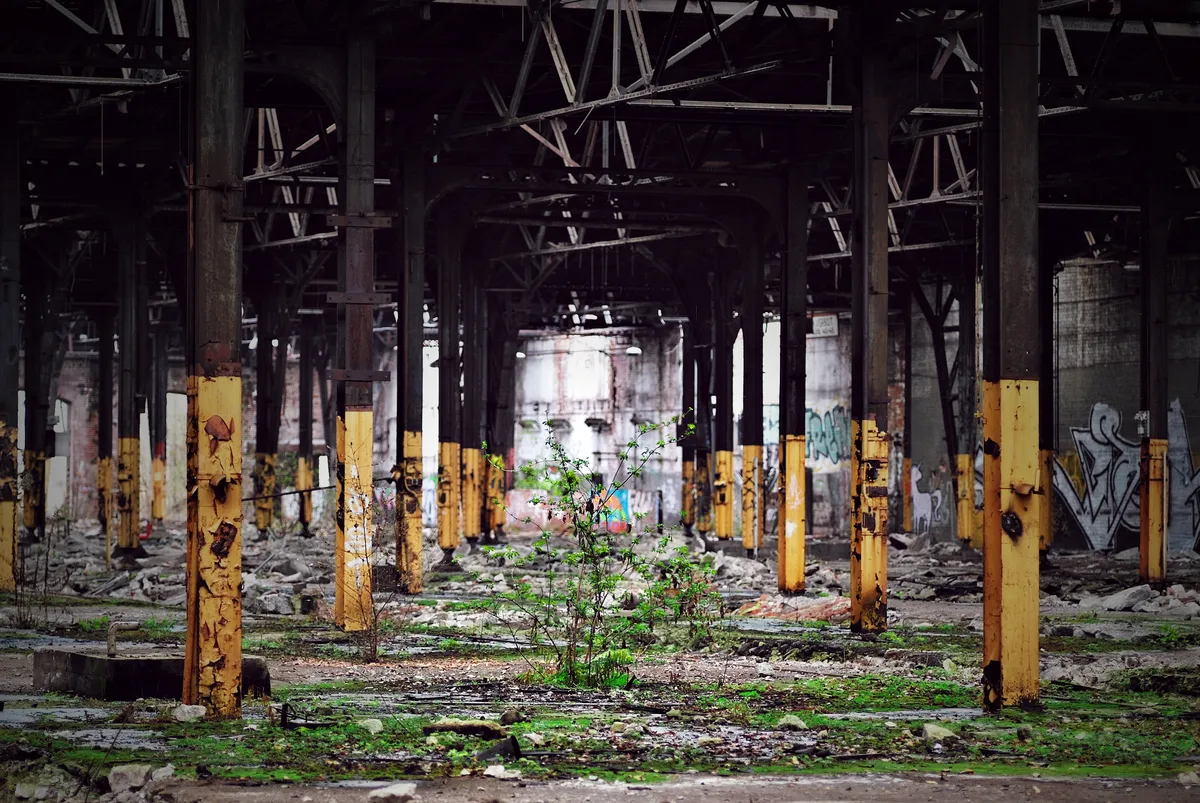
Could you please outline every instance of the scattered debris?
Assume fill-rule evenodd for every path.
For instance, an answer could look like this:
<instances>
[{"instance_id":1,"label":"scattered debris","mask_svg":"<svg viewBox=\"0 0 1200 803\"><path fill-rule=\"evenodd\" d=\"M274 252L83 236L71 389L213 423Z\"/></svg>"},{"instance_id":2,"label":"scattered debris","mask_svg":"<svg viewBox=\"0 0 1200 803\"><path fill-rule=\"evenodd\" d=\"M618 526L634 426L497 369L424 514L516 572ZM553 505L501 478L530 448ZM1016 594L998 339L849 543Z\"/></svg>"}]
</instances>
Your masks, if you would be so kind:
<instances>
[{"instance_id":1,"label":"scattered debris","mask_svg":"<svg viewBox=\"0 0 1200 803\"><path fill-rule=\"evenodd\" d=\"M383 723L381 720L374 718L369 718L358 721L358 726L362 728L372 735L376 735L383 731L384 727Z\"/></svg>"},{"instance_id":2,"label":"scattered debris","mask_svg":"<svg viewBox=\"0 0 1200 803\"><path fill-rule=\"evenodd\" d=\"M522 773L518 770L510 770L501 765L490 765L483 772L483 776L504 780L518 780L522 778Z\"/></svg>"},{"instance_id":3,"label":"scattered debris","mask_svg":"<svg viewBox=\"0 0 1200 803\"><path fill-rule=\"evenodd\" d=\"M199 705L193 705L183 704L175 707L171 712L171 715L174 720L182 723L191 722L204 719L207 714L206 707Z\"/></svg>"},{"instance_id":4,"label":"scattered debris","mask_svg":"<svg viewBox=\"0 0 1200 803\"><path fill-rule=\"evenodd\" d=\"M107 779L110 791L116 794L144 787L150 778L153 768L147 764L131 764L129 765L120 765L112 768L107 775Z\"/></svg>"},{"instance_id":5,"label":"scattered debris","mask_svg":"<svg viewBox=\"0 0 1200 803\"><path fill-rule=\"evenodd\" d=\"M803 731L809 729L807 724L801 719L795 715L789 714L784 716L779 720L778 727L781 730L788 730Z\"/></svg>"},{"instance_id":6,"label":"scattered debris","mask_svg":"<svg viewBox=\"0 0 1200 803\"><path fill-rule=\"evenodd\" d=\"M416 784L412 782L399 782L388 786L372 790L368 795L368 799L385 803L409 803L416 795Z\"/></svg>"},{"instance_id":7,"label":"scattered debris","mask_svg":"<svg viewBox=\"0 0 1200 803\"><path fill-rule=\"evenodd\" d=\"M469 720L447 718L423 726L423 733L430 734L444 732L450 732L490 739L503 739L508 735L506 729L495 722L486 720Z\"/></svg>"},{"instance_id":8,"label":"scattered debris","mask_svg":"<svg viewBox=\"0 0 1200 803\"><path fill-rule=\"evenodd\" d=\"M936 742L947 743L956 741L960 738L954 732L942 726L932 723L925 723L922 728L922 738L927 742L931 743Z\"/></svg>"}]
</instances>

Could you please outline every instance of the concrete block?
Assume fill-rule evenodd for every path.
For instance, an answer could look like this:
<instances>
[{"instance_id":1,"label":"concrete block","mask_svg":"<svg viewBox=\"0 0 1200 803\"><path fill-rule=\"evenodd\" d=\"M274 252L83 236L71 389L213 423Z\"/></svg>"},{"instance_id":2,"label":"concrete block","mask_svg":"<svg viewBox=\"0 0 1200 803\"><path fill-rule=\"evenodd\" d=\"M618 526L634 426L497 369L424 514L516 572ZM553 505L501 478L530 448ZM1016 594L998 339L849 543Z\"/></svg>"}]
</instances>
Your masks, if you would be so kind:
<instances>
[{"instance_id":1,"label":"concrete block","mask_svg":"<svg viewBox=\"0 0 1200 803\"><path fill-rule=\"evenodd\" d=\"M115 701L132 701L140 698L181 699L183 684L183 656L179 654L143 654L109 657L102 651L92 652L49 647L36 650L34 656L34 687L40 690L66 692L96 699ZM264 658L244 655L242 669L242 690L244 697L270 694L270 673Z\"/></svg>"}]
</instances>

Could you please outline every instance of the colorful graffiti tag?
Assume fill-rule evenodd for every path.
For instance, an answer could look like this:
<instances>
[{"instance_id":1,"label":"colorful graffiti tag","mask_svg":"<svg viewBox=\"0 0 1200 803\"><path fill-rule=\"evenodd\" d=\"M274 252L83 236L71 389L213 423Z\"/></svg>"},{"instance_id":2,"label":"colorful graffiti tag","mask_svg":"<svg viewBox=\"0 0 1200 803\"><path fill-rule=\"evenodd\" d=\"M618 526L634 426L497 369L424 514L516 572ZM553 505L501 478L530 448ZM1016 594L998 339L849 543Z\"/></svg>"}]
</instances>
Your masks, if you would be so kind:
<instances>
[{"instance_id":1,"label":"colorful graffiti tag","mask_svg":"<svg viewBox=\"0 0 1200 803\"><path fill-rule=\"evenodd\" d=\"M600 512L601 518L604 522L607 530L611 533L625 533L630 531L631 521L629 501L629 491L625 489L618 489L611 492L605 497L597 497L593 500L595 505L604 507Z\"/></svg>"},{"instance_id":2,"label":"colorful graffiti tag","mask_svg":"<svg viewBox=\"0 0 1200 803\"><path fill-rule=\"evenodd\" d=\"M1087 426L1070 428L1077 454L1059 455L1054 465L1054 489L1091 549L1110 550L1121 530L1137 532L1140 525L1140 444L1121 435L1122 413L1106 403L1093 404ZM1174 551L1193 548L1200 536L1200 473L1195 468L1181 403L1177 399L1171 403L1168 418L1169 505L1168 526L1168 549Z\"/></svg>"},{"instance_id":3,"label":"colorful graffiti tag","mask_svg":"<svg viewBox=\"0 0 1200 803\"><path fill-rule=\"evenodd\" d=\"M848 413L842 405L837 405L822 413L809 407L806 412L806 460L817 463L824 461L837 464L850 460L850 422Z\"/></svg>"}]
</instances>

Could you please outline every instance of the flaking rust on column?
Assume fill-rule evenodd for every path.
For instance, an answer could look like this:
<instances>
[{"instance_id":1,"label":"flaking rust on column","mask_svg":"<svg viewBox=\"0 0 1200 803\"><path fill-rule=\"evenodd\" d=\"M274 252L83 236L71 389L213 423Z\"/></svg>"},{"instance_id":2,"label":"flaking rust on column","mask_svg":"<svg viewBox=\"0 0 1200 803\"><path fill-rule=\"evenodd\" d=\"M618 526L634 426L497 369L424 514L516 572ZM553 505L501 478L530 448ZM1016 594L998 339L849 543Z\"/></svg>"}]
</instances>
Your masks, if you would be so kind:
<instances>
[{"instance_id":1,"label":"flaking rust on column","mask_svg":"<svg viewBox=\"0 0 1200 803\"><path fill-rule=\"evenodd\" d=\"M273 516L276 488L276 467L277 455L270 453L257 453L254 475L255 495L255 527L260 532L265 532L271 527Z\"/></svg>"},{"instance_id":2,"label":"flaking rust on column","mask_svg":"<svg viewBox=\"0 0 1200 803\"><path fill-rule=\"evenodd\" d=\"M504 469L502 458L498 455L487 455L487 510L486 525L489 530L494 531L503 527L506 512L505 499L505 484Z\"/></svg>"},{"instance_id":3,"label":"flaking rust on column","mask_svg":"<svg viewBox=\"0 0 1200 803\"><path fill-rule=\"evenodd\" d=\"M44 515L45 469L45 454L27 449L25 453L25 473L24 488L25 492L23 517L26 530L31 533L38 530Z\"/></svg>"},{"instance_id":4,"label":"flaking rust on column","mask_svg":"<svg viewBox=\"0 0 1200 803\"><path fill-rule=\"evenodd\" d=\"M885 630L887 626L886 571L888 503L887 488L888 454L890 439L887 433L878 429L874 420L852 421L852 481L854 485L852 496L851 570L852 578L852 630L872 632Z\"/></svg>"},{"instance_id":5,"label":"flaking rust on column","mask_svg":"<svg viewBox=\"0 0 1200 803\"><path fill-rule=\"evenodd\" d=\"M0 591L15 591L16 583L17 520L18 483L17 462L17 431L15 427L10 427L6 421L0 420Z\"/></svg>"},{"instance_id":6,"label":"flaking rust on column","mask_svg":"<svg viewBox=\"0 0 1200 803\"><path fill-rule=\"evenodd\" d=\"M236 376L189 377L189 403L195 415L189 416L188 447L189 473L188 634L184 700L205 706L211 716L230 719L241 715L241 529L242 465L240 428L236 419L240 411L241 379Z\"/></svg>"},{"instance_id":7,"label":"flaking rust on column","mask_svg":"<svg viewBox=\"0 0 1200 803\"><path fill-rule=\"evenodd\" d=\"M346 631L361 631L370 628L374 614L371 590L371 573L372 533L371 520L373 445L373 413L369 410L348 410L345 417L345 486L344 555L341 575L337 580L344 587L343 626Z\"/></svg>"}]
</instances>

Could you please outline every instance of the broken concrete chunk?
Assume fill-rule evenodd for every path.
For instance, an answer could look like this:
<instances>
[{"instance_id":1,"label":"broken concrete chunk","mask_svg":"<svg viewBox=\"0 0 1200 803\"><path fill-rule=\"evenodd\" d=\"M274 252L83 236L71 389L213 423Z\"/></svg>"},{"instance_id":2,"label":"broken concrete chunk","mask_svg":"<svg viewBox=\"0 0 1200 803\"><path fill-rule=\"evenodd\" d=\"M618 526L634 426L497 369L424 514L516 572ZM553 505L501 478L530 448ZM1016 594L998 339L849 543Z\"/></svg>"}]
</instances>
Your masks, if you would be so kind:
<instances>
[{"instance_id":1,"label":"broken concrete chunk","mask_svg":"<svg viewBox=\"0 0 1200 803\"><path fill-rule=\"evenodd\" d=\"M922 738L928 742L948 742L957 741L958 737L955 733L944 727L933 723L925 723L922 729Z\"/></svg>"},{"instance_id":2,"label":"broken concrete chunk","mask_svg":"<svg viewBox=\"0 0 1200 803\"><path fill-rule=\"evenodd\" d=\"M27 782L17 783L14 792L15 799L33 799L38 788L37 783Z\"/></svg>"},{"instance_id":3,"label":"broken concrete chunk","mask_svg":"<svg viewBox=\"0 0 1200 803\"><path fill-rule=\"evenodd\" d=\"M183 704L175 707L171 713L172 718L178 722L191 722L203 719L206 715L206 710L204 706Z\"/></svg>"},{"instance_id":4,"label":"broken concrete chunk","mask_svg":"<svg viewBox=\"0 0 1200 803\"><path fill-rule=\"evenodd\" d=\"M155 782L161 782L174 777L175 769L172 763L155 770L151 774L151 780Z\"/></svg>"},{"instance_id":5,"label":"broken concrete chunk","mask_svg":"<svg viewBox=\"0 0 1200 803\"><path fill-rule=\"evenodd\" d=\"M423 731L426 735L441 732L450 732L490 739L503 739L507 734L506 729L494 722L486 720L467 720L448 718L424 726Z\"/></svg>"},{"instance_id":6,"label":"broken concrete chunk","mask_svg":"<svg viewBox=\"0 0 1200 803\"><path fill-rule=\"evenodd\" d=\"M373 718L367 718L359 721L357 724L372 735L377 735L385 728L381 720Z\"/></svg>"},{"instance_id":7,"label":"broken concrete chunk","mask_svg":"<svg viewBox=\"0 0 1200 803\"><path fill-rule=\"evenodd\" d=\"M491 765L486 768L483 773L484 776L505 780L517 780L522 777L522 773L518 770L511 770L507 769L502 765Z\"/></svg>"},{"instance_id":8,"label":"broken concrete chunk","mask_svg":"<svg viewBox=\"0 0 1200 803\"><path fill-rule=\"evenodd\" d=\"M500 724L507 726L520 722L527 721L528 718L515 708L509 708L504 711L500 717Z\"/></svg>"},{"instance_id":9,"label":"broken concrete chunk","mask_svg":"<svg viewBox=\"0 0 1200 803\"><path fill-rule=\"evenodd\" d=\"M797 716L792 714L784 715L779 721L778 726L779 730L798 730L796 731L808 730L807 724Z\"/></svg>"},{"instance_id":10,"label":"broken concrete chunk","mask_svg":"<svg viewBox=\"0 0 1200 803\"><path fill-rule=\"evenodd\" d=\"M111 793L116 794L142 788L150 778L152 770L151 764L131 764L113 767L109 772L107 778Z\"/></svg>"},{"instance_id":11,"label":"broken concrete chunk","mask_svg":"<svg viewBox=\"0 0 1200 803\"><path fill-rule=\"evenodd\" d=\"M1194 771L1181 773L1176 777L1179 783L1188 787L1200 785L1200 774Z\"/></svg>"},{"instance_id":12,"label":"broken concrete chunk","mask_svg":"<svg viewBox=\"0 0 1200 803\"><path fill-rule=\"evenodd\" d=\"M535 747L540 747L545 745L546 739L544 735L536 732L530 732L525 734L525 738L529 743L531 745Z\"/></svg>"},{"instance_id":13,"label":"broken concrete chunk","mask_svg":"<svg viewBox=\"0 0 1200 803\"><path fill-rule=\"evenodd\" d=\"M368 799L378 801L382 803L408 803L416 794L416 784L412 782L401 782L373 790L368 795Z\"/></svg>"},{"instance_id":14,"label":"broken concrete chunk","mask_svg":"<svg viewBox=\"0 0 1200 803\"><path fill-rule=\"evenodd\" d=\"M1156 593L1147 583L1120 591L1102 598L1101 605L1104 609L1112 611L1130 611L1137 605L1154 597Z\"/></svg>"}]
</instances>

